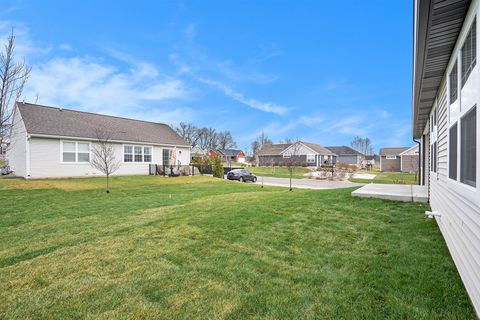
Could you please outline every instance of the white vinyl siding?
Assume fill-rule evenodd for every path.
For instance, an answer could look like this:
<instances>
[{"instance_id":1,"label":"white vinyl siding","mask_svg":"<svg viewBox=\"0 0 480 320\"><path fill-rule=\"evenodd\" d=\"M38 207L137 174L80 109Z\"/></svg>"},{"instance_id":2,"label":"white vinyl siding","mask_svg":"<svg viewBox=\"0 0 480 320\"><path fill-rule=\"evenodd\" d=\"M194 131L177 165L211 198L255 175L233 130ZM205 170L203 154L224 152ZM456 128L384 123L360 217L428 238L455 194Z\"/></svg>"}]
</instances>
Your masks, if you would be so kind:
<instances>
[{"instance_id":1,"label":"white vinyl siding","mask_svg":"<svg viewBox=\"0 0 480 320\"><path fill-rule=\"evenodd\" d=\"M460 182L461 158L461 119L478 104L479 93L478 80L479 66L473 65L464 83L459 85L457 100L452 104L449 93L449 73L457 62L459 69L465 68L462 59L462 48L478 10L477 1L473 1L471 5L457 44L450 60L449 66L437 93L435 104L437 108L437 132L432 132L434 124L429 122L427 130L431 133L424 142L429 148L432 143L430 139L436 141L437 147L436 154L437 174L426 175L429 180L430 192L430 203L433 211L438 212L441 216L435 218L447 244L460 275L478 314L480 314L480 197L478 184L474 187ZM453 136L450 130L457 124L457 165L457 179L449 179L449 173L451 164L448 159L455 154L455 150L449 150L450 146L456 147L448 138ZM478 155L475 160L476 174L477 180L479 175L478 168L480 164ZM479 140L477 130L475 144L477 153ZM465 75L465 71L459 70L460 75ZM475 121L478 127L478 116ZM431 156L429 161L434 160ZM451 174L455 177L455 172Z\"/></svg>"},{"instance_id":2,"label":"white vinyl siding","mask_svg":"<svg viewBox=\"0 0 480 320\"><path fill-rule=\"evenodd\" d=\"M6 152L6 159L10 169L14 171L14 175L21 177L27 177L28 173L27 174L28 153L27 151L29 142L27 138L26 128L20 114L17 108L15 110L13 125L11 134L10 139L10 144Z\"/></svg>"}]
</instances>

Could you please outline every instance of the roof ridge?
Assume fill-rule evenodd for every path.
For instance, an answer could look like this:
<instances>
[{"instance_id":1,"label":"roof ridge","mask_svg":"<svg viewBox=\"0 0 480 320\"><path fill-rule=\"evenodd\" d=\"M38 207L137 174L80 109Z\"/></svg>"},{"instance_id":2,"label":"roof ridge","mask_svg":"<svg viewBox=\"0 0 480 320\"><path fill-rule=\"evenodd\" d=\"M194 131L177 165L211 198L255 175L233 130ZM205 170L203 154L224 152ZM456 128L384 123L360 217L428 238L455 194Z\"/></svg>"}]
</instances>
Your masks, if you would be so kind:
<instances>
[{"instance_id":1,"label":"roof ridge","mask_svg":"<svg viewBox=\"0 0 480 320\"><path fill-rule=\"evenodd\" d=\"M23 102L16 101L16 104L26 105L26 104L37 107L44 108L53 109L61 111L67 111L79 113L88 114L105 117L121 119L126 120L136 121L154 124L162 125L172 128L168 124L160 122L156 122L138 119L129 118L98 113L86 111L82 111L71 109L60 107L56 107L38 104L35 103Z\"/></svg>"}]
</instances>

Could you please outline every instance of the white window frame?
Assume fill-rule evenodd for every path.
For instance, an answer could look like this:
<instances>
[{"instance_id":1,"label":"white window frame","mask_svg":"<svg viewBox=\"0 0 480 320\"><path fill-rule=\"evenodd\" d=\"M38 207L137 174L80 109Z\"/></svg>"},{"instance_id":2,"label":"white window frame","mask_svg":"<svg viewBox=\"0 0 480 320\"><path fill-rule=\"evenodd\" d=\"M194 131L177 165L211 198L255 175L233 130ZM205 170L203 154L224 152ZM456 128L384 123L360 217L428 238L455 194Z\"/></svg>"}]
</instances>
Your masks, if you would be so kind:
<instances>
[{"instance_id":1,"label":"white window frame","mask_svg":"<svg viewBox=\"0 0 480 320\"><path fill-rule=\"evenodd\" d=\"M63 164L90 164L91 158L92 157L91 152L91 143L88 141L65 140L60 140L60 163ZM75 161L71 162L69 162L63 161L63 152L64 154L63 146L64 142L71 143L75 143ZM78 161L78 145L79 143L84 144L88 144L89 156L89 161Z\"/></svg>"},{"instance_id":2,"label":"white window frame","mask_svg":"<svg viewBox=\"0 0 480 320\"><path fill-rule=\"evenodd\" d=\"M153 156L153 146L148 145L128 144L123 144L122 147L122 163L127 164L151 163L155 162L154 161ZM128 146L132 148L132 154L131 152L132 157L132 161L130 162L126 162L125 159L125 146ZM142 152L141 154L142 158L142 161L135 161L135 147L140 148L141 148ZM145 148L149 148L151 151L150 150L151 161L144 161L145 157Z\"/></svg>"},{"instance_id":3,"label":"white window frame","mask_svg":"<svg viewBox=\"0 0 480 320\"><path fill-rule=\"evenodd\" d=\"M395 155L387 155L385 156L386 160L396 160L397 158L397 156Z\"/></svg>"},{"instance_id":4,"label":"white window frame","mask_svg":"<svg viewBox=\"0 0 480 320\"><path fill-rule=\"evenodd\" d=\"M307 154L306 157L306 162L309 163L316 163L316 155L314 154Z\"/></svg>"}]
</instances>

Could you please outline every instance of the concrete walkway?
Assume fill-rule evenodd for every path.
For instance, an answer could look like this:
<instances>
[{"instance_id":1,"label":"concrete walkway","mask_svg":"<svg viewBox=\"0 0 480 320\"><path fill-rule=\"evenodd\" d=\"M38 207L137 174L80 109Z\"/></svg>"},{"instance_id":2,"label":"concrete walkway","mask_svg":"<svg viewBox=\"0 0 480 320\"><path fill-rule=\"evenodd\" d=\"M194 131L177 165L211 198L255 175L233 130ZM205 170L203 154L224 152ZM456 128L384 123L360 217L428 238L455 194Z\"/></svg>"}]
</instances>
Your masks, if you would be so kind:
<instances>
[{"instance_id":1,"label":"concrete walkway","mask_svg":"<svg viewBox=\"0 0 480 320\"><path fill-rule=\"evenodd\" d=\"M352 196L376 198L409 202L428 202L428 191L426 186L412 185L390 184L368 184L352 192Z\"/></svg>"},{"instance_id":2,"label":"concrete walkway","mask_svg":"<svg viewBox=\"0 0 480 320\"><path fill-rule=\"evenodd\" d=\"M292 188L315 189L333 189L354 187L363 185L364 184L359 184L348 181L330 181L326 180L306 179L292 179ZM265 185L285 187L289 187L289 179L285 178L263 177L263 184ZM262 177L258 175L256 184L262 184Z\"/></svg>"}]
</instances>

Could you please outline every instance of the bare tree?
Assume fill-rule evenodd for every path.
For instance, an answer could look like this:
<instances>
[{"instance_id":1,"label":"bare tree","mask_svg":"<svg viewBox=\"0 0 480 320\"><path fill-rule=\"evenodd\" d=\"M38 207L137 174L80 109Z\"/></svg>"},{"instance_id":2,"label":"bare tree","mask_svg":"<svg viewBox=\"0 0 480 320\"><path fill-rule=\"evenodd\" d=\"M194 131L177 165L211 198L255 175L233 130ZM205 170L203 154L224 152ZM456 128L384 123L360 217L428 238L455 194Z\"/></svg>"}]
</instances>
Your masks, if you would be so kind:
<instances>
[{"instance_id":1,"label":"bare tree","mask_svg":"<svg viewBox=\"0 0 480 320\"><path fill-rule=\"evenodd\" d=\"M13 29L4 46L4 50L0 54L0 146L4 146L6 137L9 135L12 125L14 110L14 105L16 101L20 100L26 81L28 80L31 69L24 60L20 62L16 61L14 53L15 49L15 40L14 31Z\"/></svg>"},{"instance_id":2,"label":"bare tree","mask_svg":"<svg viewBox=\"0 0 480 320\"><path fill-rule=\"evenodd\" d=\"M288 138L280 139L279 142L281 144L291 144L298 140L297 138L297 140L290 138L286 137Z\"/></svg>"},{"instance_id":3,"label":"bare tree","mask_svg":"<svg viewBox=\"0 0 480 320\"><path fill-rule=\"evenodd\" d=\"M364 155L372 155L373 153L373 148L371 140L367 137L363 138L359 136L355 136L350 143L352 148L356 150Z\"/></svg>"},{"instance_id":4,"label":"bare tree","mask_svg":"<svg viewBox=\"0 0 480 320\"><path fill-rule=\"evenodd\" d=\"M263 146L270 144L272 144L272 142L264 132L262 130L262 133L252 142L251 146L253 157L254 155L255 157L259 150L261 150Z\"/></svg>"},{"instance_id":5,"label":"bare tree","mask_svg":"<svg viewBox=\"0 0 480 320\"><path fill-rule=\"evenodd\" d=\"M302 164L302 158L300 154L301 146L300 142L299 141L295 141L291 146L286 149L286 151L283 155L284 161L283 161L289 172L289 190L292 191L292 178L293 172L295 168L296 167Z\"/></svg>"},{"instance_id":6,"label":"bare tree","mask_svg":"<svg viewBox=\"0 0 480 320\"><path fill-rule=\"evenodd\" d=\"M218 148L223 149L235 148L238 146L237 145L232 136L230 132L231 131L225 131L218 133L217 138L217 140Z\"/></svg>"},{"instance_id":7,"label":"bare tree","mask_svg":"<svg viewBox=\"0 0 480 320\"><path fill-rule=\"evenodd\" d=\"M218 147L218 134L215 129L211 128L202 128L198 130L198 146L201 148L205 150L210 149L217 149Z\"/></svg>"},{"instance_id":8,"label":"bare tree","mask_svg":"<svg viewBox=\"0 0 480 320\"><path fill-rule=\"evenodd\" d=\"M198 133L199 130L194 124L181 122L180 123L178 127L173 127L176 132L190 145L192 146L196 146L199 138Z\"/></svg>"},{"instance_id":9,"label":"bare tree","mask_svg":"<svg viewBox=\"0 0 480 320\"><path fill-rule=\"evenodd\" d=\"M90 161L91 166L98 170L106 175L106 192L109 193L110 192L109 188L110 186L109 181L110 175L119 169L120 165L120 160L116 159L114 147L110 140L111 135L107 132L101 130L97 130L96 135L97 141L93 145L91 152L92 154L92 158Z\"/></svg>"}]
</instances>

